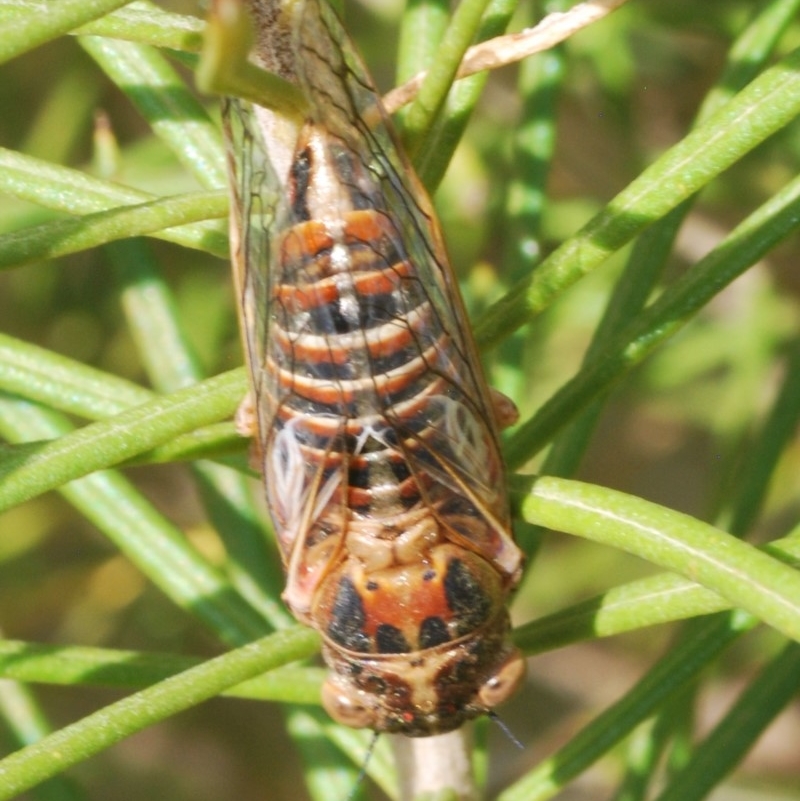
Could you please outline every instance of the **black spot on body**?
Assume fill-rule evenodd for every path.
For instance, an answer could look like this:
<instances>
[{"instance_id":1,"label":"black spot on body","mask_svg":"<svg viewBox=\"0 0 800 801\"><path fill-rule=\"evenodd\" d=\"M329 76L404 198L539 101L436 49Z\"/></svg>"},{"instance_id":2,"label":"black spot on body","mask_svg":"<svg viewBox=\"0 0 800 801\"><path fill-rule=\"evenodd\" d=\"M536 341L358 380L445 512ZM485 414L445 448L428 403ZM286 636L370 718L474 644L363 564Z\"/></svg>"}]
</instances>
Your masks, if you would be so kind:
<instances>
[{"instance_id":1,"label":"black spot on body","mask_svg":"<svg viewBox=\"0 0 800 801\"><path fill-rule=\"evenodd\" d=\"M338 299L329 303L309 309L308 314L308 331L321 335L334 336L338 334L347 333L357 329L353 322L343 315L340 308Z\"/></svg>"},{"instance_id":2,"label":"black spot on body","mask_svg":"<svg viewBox=\"0 0 800 801\"><path fill-rule=\"evenodd\" d=\"M353 153L348 149L341 150L333 150L333 154L339 180L350 190L350 200L353 208L359 210L373 208L373 204L370 197L368 196L358 187L353 166Z\"/></svg>"},{"instance_id":3,"label":"black spot on body","mask_svg":"<svg viewBox=\"0 0 800 801\"><path fill-rule=\"evenodd\" d=\"M440 617L432 616L425 619L420 626L419 637L419 644L422 649L434 647L449 641L451 638L446 624Z\"/></svg>"},{"instance_id":4,"label":"black spot on body","mask_svg":"<svg viewBox=\"0 0 800 801\"><path fill-rule=\"evenodd\" d=\"M295 374L304 374L316 380L325 380L329 381L340 380L352 380L359 377L352 363L338 364L332 361L328 362L312 361L314 362L304 362L296 359L294 366L294 370Z\"/></svg>"},{"instance_id":5,"label":"black spot on body","mask_svg":"<svg viewBox=\"0 0 800 801\"><path fill-rule=\"evenodd\" d=\"M372 485L370 478L370 465L369 463L359 466L352 464L348 465L348 483L350 487L356 487L364 489L370 489Z\"/></svg>"},{"instance_id":6,"label":"black spot on body","mask_svg":"<svg viewBox=\"0 0 800 801\"><path fill-rule=\"evenodd\" d=\"M297 154L291 165L290 172L291 198L291 208L294 218L299 221L306 221L310 219L307 197L310 182L311 164L311 152L307 148Z\"/></svg>"},{"instance_id":7,"label":"black spot on body","mask_svg":"<svg viewBox=\"0 0 800 801\"><path fill-rule=\"evenodd\" d=\"M343 647L356 652L368 652L370 648L370 640L363 630L365 619L365 614L363 603L353 582L347 577L343 577L339 583L331 615L331 620L327 632L331 639Z\"/></svg>"},{"instance_id":8,"label":"black spot on body","mask_svg":"<svg viewBox=\"0 0 800 801\"><path fill-rule=\"evenodd\" d=\"M313 307L308 310L308 330L317 334L331 336L367 330L405 317L414 306L406 304L405 300L396 293L359 294L357 313L353 315L347 310L342 309L339 298L329 303Z\"/></svg>"},{"instance_id":9,"label":"black spot on body","mask_svg":"<svg viewBox=\"0 0 800 801\"><path fill-rule=\"evenodd\" d=\"M480 513L474 503L470 500L462 496L453 495L441 505L440 512L443 516L462 517L471 517L475 518L480 517Z\"/></svg>"},{"instance_id":10,"label":"black spot on body","mask_svg":"<svg viewBox=\"0 0 800 801\"><path fill-rule=\"evenodd\" d=\"M356 487L369 490L381 485L391 483L397 485L403 482L411 475L410 469L402 457L391 458L391 453L379 459L372 458L369 462L359 465L348 465L348 483L350 487ZM369 440L359 453L364 454L369 451L369 443L373 440ZM384 478L387 466L393 476ZM383 451L388 450L381 445Z\"/></svg>"},{"instance_id":11,"label":"black spot on body","mask_svg":"<svg viewBox=\"0 0 800 801\"><path fill-rule=\"evenodd\" d=\"M372 359L372 371L377 374L389 372L406 364L419 355L419 350L416 343L412 343L405 348L401 348L394 352L382 357Z\"/></svg>"},{"instance_id":12,"label":"black spot on body","mask_svg":"<svg viewBox=\"0 0 800 801\"><path fill-rule=\"evenodd\" d=\"M377 629L375 638L378 653L406 653L412 650L409 644L400 630L396 627L390 624L380 624Z\"/></svg>"},{"instance_id":13,"label":"black spot on body","mask_svg":"<svg viewBox=\"0 0 800 801\"><path fill-rule=\"evenodd\" d=\"M371 269L383 269L394 265L404 260L405 256L399 239L396 241L386 235L379 238L363 240L353 236L349 243L350 248L356 258L360 256L365 268L369 265Z\"/></svg>"},{"instance_id":14,"label":"black spot on body","mask_svg":"<svg viewBox=\"0 0 800 801\"><path fill-rule=\"evenodd\" d=\"M363 689L378 696L381 696L386 694L389 688L386 681L382 678L373 674L365 672L359 679L358 686Z\"/></svg>"},{"instance_id":15,"label":"black spot on body","mask_svg":"<svg viewBox=\"0 0 800 801\"><path fill-rule=\"evenodd\" d=\"M452 559L448 565L444 580L444 589L448 605L452 612L456 621L459 635L465 634L472 631L486 621L491 611L491 600L486 594L480 584L470 572L460 559Z\"/></svg>"}]
</instances>

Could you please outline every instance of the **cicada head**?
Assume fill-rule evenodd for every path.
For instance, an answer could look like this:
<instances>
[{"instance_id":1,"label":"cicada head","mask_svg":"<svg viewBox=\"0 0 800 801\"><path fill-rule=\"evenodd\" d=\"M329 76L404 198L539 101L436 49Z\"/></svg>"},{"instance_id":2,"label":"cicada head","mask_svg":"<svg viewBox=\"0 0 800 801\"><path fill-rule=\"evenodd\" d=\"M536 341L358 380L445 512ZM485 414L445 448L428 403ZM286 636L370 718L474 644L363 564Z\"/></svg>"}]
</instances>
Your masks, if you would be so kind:
<instances>
[{"instance_id":1,"label":"cicada head","mask_svg":"<svg viewBox=\"0 0 800 801\"><path fill-rule=\"evenodd\" d=\"M326 660L335 668L323 687L322 700L324 707L334 720L354 728L370 728L378 732L399 733L414 737L440 734L457 729L467 721L489 712L509 698L516 691L525 675L525 662L519 652L508 643L503 633L482 631L479 636L469 637L453 646L446 646L415 653L365 659L362 655L352 661L340 650L326 653ZM506 616L503 612L495 623L500 632L507 630Z\"/></svg>"},{"instance_id":2,"label":"cicada head","mask_svg":"<svg viewBox=\"0 0 800 801\"><path fill-rule=\"evenodd\" d=\"M481 557L448 544L436 547L426 564L407 564L367 573L349 562L326 581L312 614L325 639L325 660L333 670L323 689L323 703L332 718L347 725L414 736L425 736L449 731L503 703L517 688L525 673L524 660L508 639L509 620L505 605L504 583L501 575Z\"/></svg>"}]
</instances>

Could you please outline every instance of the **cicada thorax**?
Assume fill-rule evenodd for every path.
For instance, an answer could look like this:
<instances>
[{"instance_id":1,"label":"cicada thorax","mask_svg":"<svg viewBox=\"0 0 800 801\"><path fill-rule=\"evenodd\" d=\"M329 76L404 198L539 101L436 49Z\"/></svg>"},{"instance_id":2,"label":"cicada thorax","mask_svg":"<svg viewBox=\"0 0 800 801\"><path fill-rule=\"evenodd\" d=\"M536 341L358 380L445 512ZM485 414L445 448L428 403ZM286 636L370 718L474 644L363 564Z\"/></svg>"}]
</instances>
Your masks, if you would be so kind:
<instances>
[{"instance_id":1,"label":"cicada thorax","mask_svg":"<svg viewBox=\"0 0 800 801\"><path fill-rule=\"evenodd\" d=\"M416 735L449 730L489 708L510 692L521 674L521 662L507 642L506 594L518 579L520 555L510 536L502 463L482 381L458 302L447 308L438 300L450 290L436 253L426 247L412 255L407 243L416 234L387 202L384 186L349 143L311 121L301 131L289 174L285 219L272 238L272 271L263 370L267 378L261 408L263 458L269 505L287 567L286 601L297 617L316 627L326 639L326 659L336 671L324 694L332 715L348 723Z\"/></svg>"}]
</instances>

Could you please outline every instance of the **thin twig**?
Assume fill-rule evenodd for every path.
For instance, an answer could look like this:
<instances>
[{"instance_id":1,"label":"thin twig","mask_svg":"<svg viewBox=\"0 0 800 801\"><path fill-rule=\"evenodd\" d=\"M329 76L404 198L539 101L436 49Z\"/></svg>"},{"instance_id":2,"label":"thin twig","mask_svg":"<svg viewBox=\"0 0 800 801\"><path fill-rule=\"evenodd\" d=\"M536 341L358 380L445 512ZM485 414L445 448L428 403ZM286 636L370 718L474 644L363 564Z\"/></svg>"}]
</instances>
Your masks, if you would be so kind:
<instances>
[{"instance_id":1,"label":"thin twig","mask_svg":"<svg viewBox=\"0 0 800 801\"><path fill-rule=\"evenodd\" d=\"M588 0L565 12L554 12L545 17L535 26L518 33L501 36L475 45L468 50L457 73L457 80L481 71L494 69L513 63L535 53L551 48L585 27L603 18L624 4L628 0ZM382 102L390 115L411 102L418 92L426 73L422 72L385 95Z\"/></svg>"},{"instance_id":2,"label":"thin twig","mask_svg":"<svg viewBox=\"0 0 800 801\"><path fill-rule=\"evenodd\" d=\"M410 801L415 798L447 792L458 801L476 801L478 796L473 775L471 758L472 746L472 724L468 723L456 730L445 734L422 738L411 738L400 735L390 735L400 784L399 791L399 801Z\"/></svg>"}]
</instances>

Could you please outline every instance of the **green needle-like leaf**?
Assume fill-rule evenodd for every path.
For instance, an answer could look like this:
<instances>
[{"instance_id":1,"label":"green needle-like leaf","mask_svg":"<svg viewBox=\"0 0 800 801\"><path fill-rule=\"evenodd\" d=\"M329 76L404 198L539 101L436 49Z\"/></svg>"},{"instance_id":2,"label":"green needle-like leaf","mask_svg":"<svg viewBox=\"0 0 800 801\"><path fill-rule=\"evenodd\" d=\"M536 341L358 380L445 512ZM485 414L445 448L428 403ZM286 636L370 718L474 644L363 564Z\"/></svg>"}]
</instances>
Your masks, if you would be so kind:
<instances>
[{"instance_id":1,"label":"green needle-like leaf","mask_svg":"<svg viewBox=\"0 0 800 801\"><path fill-rule=\"evenodd\" d=\"M9 640L0 640L0 676L23 682L68 685L102 686L126 689L139 689L202 664L201 658L172 654L160 654L87 647L45 645ZM318 704L321 685L326 674L323 668L303 668L292 666L271 671L222 692L223 696L306 704Z\"/></svg>"},{"instance_id":2,"label":"green needle-like leaf","mask_svg":"<svg viewBox=\"0 0 800 801\"><path fill-rule=\"evenodd\" d=\"M40 782L118 742L134 733L217 695L226 689L273 668L309 656L318 648L318 635L307 628L297 628L274 634L181 673L109 706L44 738L35 744L0 760L0 799L9 799Z\"/></svg>"},{"instance_id":3,"label":"green needle-like leaf","mask_svg":"<svg viewBox=\"0 0 800 801\"><path fill-rule=\"evenodd\" d=\"M800 573L769 555L697 519L635 497L605 488L564 479L542 478L535 480L529 495L522 503L522 513L527 522L562 531L616 547L683 575L720 594L735 606L746 610L791 638L800 641Z\"/></svg>"},{"instance_id":4,"label":"green needle-like leaf","mask_svg":"<svg viewBox=\"0 0 800 801\"><path fill-rule=\"evenodd\" d=\"M54 258L98 246L120 239L152 233L168 228L202 220L224 217L228 209L228 196L221 192L197 192L91 214L81 218L62 220L0 236L0 269L20 266L44 259Z\"/></svg>"},{"instance_id":5,"label":"green needle-like leaf","mask_svg":"<svg viewBox=\"0 0 800 801\"><path fill-rule=\"evenodd\" d=\"M59 2L48 4L47 13L42 13L42 5L32 4L28 7L17 8L12 16L3 20L0 29L0 63L4 62L87 23L127 4L131 0L59 0Z\"/></svg>"},{"instance_id":6,"label":"green needle-like leaf","mask_svg":"<svg viewBox=\"0 0 800 801\"><path fill-rule=\"evenodd\" d=\"M475 332L478 342L487 348L495 345L518 327L530 321L568 287L597 267L640 232L709 182L761 142L794 119L800 112L800 51L794 51L754 81L725 106L657 160L577 233L549 256L537 269L532 278L520 282L478 321Z\"/></svg>"},{"instance_id":7,"label":"green needle-like leaf","mask_svg":"<svg viewBox=\"0 0 800 801\"><path fill-rule=\"evenodd\" d=\"M136 205L157 200L154 196L136 189L97 179L82 172L57 165L0 147L0 191L45 207L75 215L110 210L115 207ZM226 260L229 254L226 234L219 222L209 221L183 226L177 229L153 230L152 235L191 248L204 249ZM23 239L31 234L31 229L14 233ZM56 227L45 229L45 239L48 231L57 233L63 229ZM41 229L33 229L40 238L42 234Z\"/></svg>"},{"instance_id":8,"label":"green needle-like leaf","mask_svg":"<svg viewBox=\"0 0 800 801\"><path fill-rule=\"evenodd\" d=\"M41 445L36 452L27 454L20 464L1 465L0 509L4 509L92 472L119 464L134 456L193 429L231 416L247 390L241 369L208 380L197 386L176 392L129 410L108 420L94 423L53 442ZM13 438L13 432L6 429L5 434Z\"/></svg>"}]
</instances>

